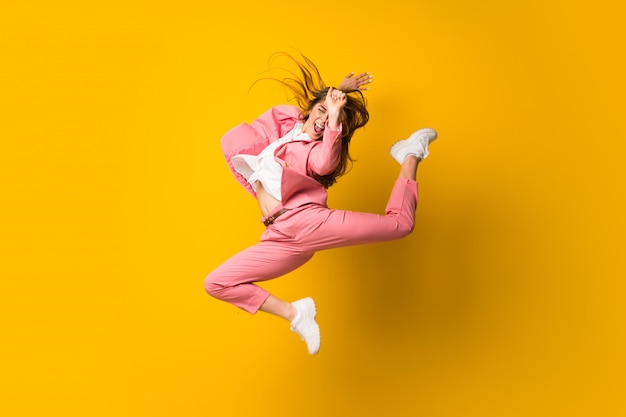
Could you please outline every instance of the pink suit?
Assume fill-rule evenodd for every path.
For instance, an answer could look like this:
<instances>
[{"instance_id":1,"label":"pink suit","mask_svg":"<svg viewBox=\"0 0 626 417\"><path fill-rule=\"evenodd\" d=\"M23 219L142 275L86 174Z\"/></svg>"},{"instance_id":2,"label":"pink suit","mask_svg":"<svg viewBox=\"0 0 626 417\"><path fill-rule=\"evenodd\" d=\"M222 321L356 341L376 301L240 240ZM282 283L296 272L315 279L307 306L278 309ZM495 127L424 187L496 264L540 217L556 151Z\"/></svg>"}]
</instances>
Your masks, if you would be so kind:
<instances>
[{"instance_id":1,"label":"pink suit","mask_svg":"<svg viewBox=\"0 0 626 417\"><path fill-rule=\"evenodd\" d=\"M275 159L283 168L282 183L282 203L274 212L284 208L289 209L267 227L259 243L233 256L210 273L205 279L205 289L211 295L254 314L269 296L269 292L253 283L276 278L294 270L308 261L317 251L345 246L381 242L402 238L412 232L417 204L417 183L412 180L400 179L396 180L386 207L386 215L362 213L327 208L327 190L310 175L326 175L333 172L339 162L341 150L340 131L333 131L326 127L322 141L299 141L283 144L276 150ZM297 123L302 122L302 114L296 107L283 105L270 109L250 124L241 124L232 129L223 136L221 143L228 165L238 181L254 196L255 192L245 178L234 169L230 159L237 154L258 155L268 144L286 135Z\"/></svg>"}]
</instances>

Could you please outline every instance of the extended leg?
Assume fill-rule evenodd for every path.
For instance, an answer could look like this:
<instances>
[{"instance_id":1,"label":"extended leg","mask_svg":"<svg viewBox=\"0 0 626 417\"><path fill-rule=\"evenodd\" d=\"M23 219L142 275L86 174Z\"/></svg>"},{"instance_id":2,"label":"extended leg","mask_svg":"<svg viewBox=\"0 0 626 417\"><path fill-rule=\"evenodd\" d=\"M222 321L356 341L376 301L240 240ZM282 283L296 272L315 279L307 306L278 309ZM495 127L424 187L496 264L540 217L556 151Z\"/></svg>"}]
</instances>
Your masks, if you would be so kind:
<instances>
[{"instance_id":1,"label":"extended leg","mask_svg":"<svg viewBox=\"0 0 626 417\"><path fill-rule=\"evenodd\" d=\"M299 235L298 239L307 249L316 251L344 246L388 241L402 238L413 231L417 201L417 187L416 178L418 166L422 160L428 156L428 145L437 138L437 134L433 129L425 128L415 132L407 139L398 142L391 147L390 153L401 165L399 174L393 188L386 207L385 215L338 210L317 209L309 211L308 216L317 216L316 227L312 230L308 230L303 223L301 228L304 232Z\"/></svg>"}]
</instances>

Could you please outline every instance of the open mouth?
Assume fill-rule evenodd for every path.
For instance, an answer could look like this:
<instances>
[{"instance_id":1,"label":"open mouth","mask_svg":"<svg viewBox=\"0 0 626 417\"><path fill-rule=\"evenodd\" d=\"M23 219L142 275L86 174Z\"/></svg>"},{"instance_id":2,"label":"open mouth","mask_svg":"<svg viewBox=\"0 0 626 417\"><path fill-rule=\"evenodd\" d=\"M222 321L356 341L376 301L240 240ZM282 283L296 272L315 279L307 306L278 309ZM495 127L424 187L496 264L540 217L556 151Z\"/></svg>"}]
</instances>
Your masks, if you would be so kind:
<instances>
[{"instance_id":1,"label":"open mouth","mask_svg":"<svg viewBox=\"0 0 626 417\"><path fill-rule=\"evenodd\" d=\"M317 134L321 134L324 130L324 125L321 124L316 122L313 126L314 132Z\"/></svg>"}]
</instances>

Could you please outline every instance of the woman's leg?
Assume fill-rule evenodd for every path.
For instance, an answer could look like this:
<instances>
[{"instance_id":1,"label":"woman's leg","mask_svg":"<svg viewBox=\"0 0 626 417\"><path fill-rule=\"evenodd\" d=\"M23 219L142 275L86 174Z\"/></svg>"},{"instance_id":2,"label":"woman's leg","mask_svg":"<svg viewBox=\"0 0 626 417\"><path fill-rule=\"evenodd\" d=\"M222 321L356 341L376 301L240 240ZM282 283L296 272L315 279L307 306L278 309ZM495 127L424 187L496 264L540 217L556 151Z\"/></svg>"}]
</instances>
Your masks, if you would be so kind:
<instances>
[{"instance_id":1,"label":"woman's leg","mask_svg":"<svg viewBox=\"0 0 626 417\"><path fill-rule=\"evenodd\" d=\"M263 241L235 255L213 270L205 279L205 290L214 297L232 304L252 314L256 313L267 300L270 295L268 291L253 283L269 280L287 274L308 261L313 256L312 252L304 252L297 246L288 243L267 241ZM284 307L277 303L271 303L266 306L267 311L287 319Z\"/></svg>"},{"instance_id":2,"label":"woman's leg","mask_svg":"<svg viewBox=\"0 0 626 417\"><path fill-rule=\"evenodd\" d=\"M404 161L401 165L400 173L399 178L412 180L415 181L417 176L418 167L422 159L414 155L409 155Z\"/></svg>"},{"instance_id":3,"label":"woman's leg","mask_svg":"<svg viewBox=\"0 0 626 417\"><path fill-rule=\"evenodd\" d=\"M340 247L383 242L400 239L410 234L413 230L415 222L415 214L418 200L417 193L417 184L415 180L400 175L394 185L389 198L384 215L323 208L312 208L301 214L315 219L316 228L307 228L310 218L303 219L301 230L296 237L297 241L308 251L317 251ZM299 220L294 217L295 223Z\"/></svg>"},{"instance_id":4,"label":"woman's leg","mask_svg":"<svg viewBox=\"0 0 626 417\"><path fill-rule=\"evenodd\" d=\"M264 241L235 255L221 265L209 274L205 281L205 289L211 295L219 299L230 303L252 314L260 310L280 317L290 322L292 331L297 333L306 343L310 354L314 354L319 351L320 341L320 334L319 327L316 322L316 310L314 301L310 298L306 298L290 303L279 299L253 283L279 277L291 271L304 264L313 256L313 252L304 252L292 244L283 242Z\"/></svg>"},{"instance_id":5,"label":"woman's leg","mask_svg":"<svg viewBox=\"0 0 626 417\"><path fill-rule=\"evenodd\" d=\"M345 246L383 242L403 238L412 232L415 224L415 215L418 199L416 176L420 163L428 154L428 145L438 137L434 130L427 128L418 130L407 139L394 144L390 150L391 156L400 163L400 171L389 198L384 215L338 210L318 209L312 214L317 216L319 226L313 230L306 230L297 237L307 250L316 251Z\"/></svg>"},{"instance_id":6,"label":"woman's leg","mask_svg":"<svg viewBox=\"0 0 626 417\"><path fill-rule=\"evenodd\" d=\"M296 311L292 303L284 301L270 294L263 304L260 306L259 310L267 313L272 314L291 322L295 317Z\"/></svg>"}]
</instances>

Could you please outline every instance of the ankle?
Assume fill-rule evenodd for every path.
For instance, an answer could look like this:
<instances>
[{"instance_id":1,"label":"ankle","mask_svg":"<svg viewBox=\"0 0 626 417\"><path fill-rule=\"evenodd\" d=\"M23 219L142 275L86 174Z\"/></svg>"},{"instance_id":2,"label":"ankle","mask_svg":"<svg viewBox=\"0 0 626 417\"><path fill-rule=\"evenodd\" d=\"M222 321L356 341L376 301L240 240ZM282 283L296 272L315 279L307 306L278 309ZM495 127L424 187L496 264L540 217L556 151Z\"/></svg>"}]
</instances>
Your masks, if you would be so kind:
<instances>
[{"instance_id":1,"label":"ankle","mask_svg":"<svg viewBox=\"0 0 626 417\"><path fill-rule=\"evenodd\" d=\"M291 323L296 318L297 312L295 307L292 303L288 303L288 305L286 308L285 318Z\"/></svg>"},{"instance_id":2,"label":"ankle","mask_svg":"<svg viewBox=\"0 0 626 417\"><path fill-rule=\"evenodd\" d=\"M422 159L414 155L408 155L405 159L401 166L400 173L400 178L415 180L418 167Z\"/></svg>"}]
</instances>

